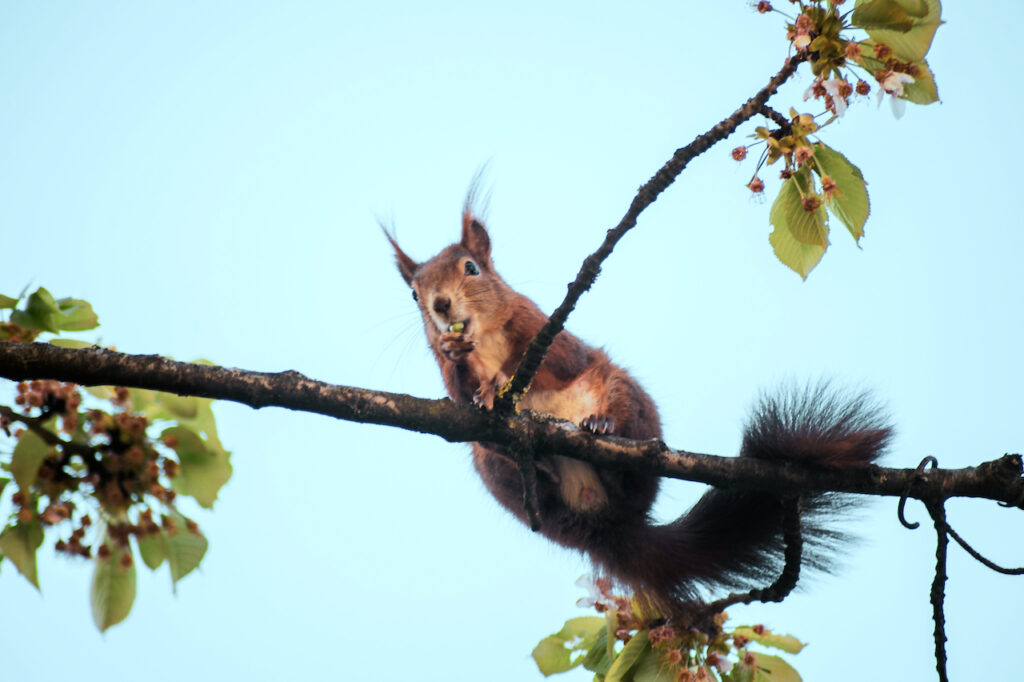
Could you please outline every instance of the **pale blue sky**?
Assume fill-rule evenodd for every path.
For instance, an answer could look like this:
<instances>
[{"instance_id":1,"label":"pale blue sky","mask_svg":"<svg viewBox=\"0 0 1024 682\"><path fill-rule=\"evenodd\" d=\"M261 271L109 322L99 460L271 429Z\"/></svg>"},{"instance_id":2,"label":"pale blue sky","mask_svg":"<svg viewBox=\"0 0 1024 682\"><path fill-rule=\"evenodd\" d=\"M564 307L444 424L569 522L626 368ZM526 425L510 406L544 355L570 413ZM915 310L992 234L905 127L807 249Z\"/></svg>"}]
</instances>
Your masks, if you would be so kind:
<instances>
[{"instance_id":1,"label":"pale blue sky","mask_svg":"<svg viewBox=\"0 0 1024 682\"><path fill-rule=\"evenodd\" d=\"M154 2L0 3L0 292L13 296L28 283L92 301L101 316L100 339L122 349L268 371L294 369L323 380L435 397L444 393L413 306L375 221L392 218L404 249L421 259L455 240L463 194L476 168L490 160L490 224L497 267L511 284L549 310L640 185L679 147L732 111L776 71L787 53L781 18L761 16L737 2L645 2L610 8L587 3L539 3ZM676 448L735 454L745 413L758 391L788 379L826 376L875 390L893 411L899 433L887 464L910 467L929 454L946 467L968 466L1024 448L1024 363L1021 359L1024 231L1019 212L1019 37L1024 5L948 2L930 60L943 103L893 116L864 100L823 138L859 166L870 183L872 211L860 249L842 232L806 283L775 261L767 241L769 204L752 201L744 186L754 167L728 158L740 135L693 163L624 240L568 325L633 371L661 406L667 441ZM466 447L407 432L224 403L217 410L222 440L234 453L235 474L212 513L195 513L212 544L205 562L171 594L168 574L142 571L133 615L101 637L88 612L89 567L41 552L41 597L5 563L0 574L0 665L5 679L100 679L129 674L161 681L326 679L539 680L528 654L536 642L575 614L583 561L521 528L489 498L472 471ZM934 680L928 591L935 557L931 530L905 531L896 522L895 499L869 503L853 526L863 538L839 577L816 578L785 604L733 609L734 622L761 622L811 642L794 661L806 679ZM1024 606L1024 581L994 575L951 548L947 608L951 677L1016 678L1021 667L1010 646ZM997 562L1024 565L1021 514L979 502L950 503L952 524ZM699 486L668 485L657 512L673 518L698 496ZM801 107L805 71L772 104ZM922 506L909 504L910 516L927 522Z\"/></svg>"}]
</instances>

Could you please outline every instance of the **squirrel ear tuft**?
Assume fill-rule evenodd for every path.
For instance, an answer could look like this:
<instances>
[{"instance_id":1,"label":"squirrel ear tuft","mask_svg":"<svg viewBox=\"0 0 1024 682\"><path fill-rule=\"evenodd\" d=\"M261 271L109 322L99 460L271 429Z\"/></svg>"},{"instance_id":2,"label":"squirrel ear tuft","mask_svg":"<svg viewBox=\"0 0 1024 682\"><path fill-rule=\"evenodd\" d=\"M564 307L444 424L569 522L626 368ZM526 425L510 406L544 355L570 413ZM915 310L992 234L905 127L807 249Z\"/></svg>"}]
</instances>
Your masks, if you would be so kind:
<instances>
[{"instance_id":1,"label":"squirrel ear tuft","mask_svg":"<svg viewBox=\"0 0 1024 682\"><path fill-rule=\"evenodd\" d=\"M415 271L419 268L419 264L407 255L398 245L393 235L387 228L382 225L381 228L394 250L395 254L396 265L406 284L411 285Z\"/></svg>"},{"instance_id":2,"label":"squirrel ear tuft","mask_svg":"<svg viewBox=\"0 0 1024 682\"><path fill-rule=\"evenodd\" d=\"M461 245L472 254L481 263L491 267L490 255L491 247L489 236L483 223L473 216L472 212L467 208L464 212L462 222L462 232Z\"/></svg>"}]
</instances>

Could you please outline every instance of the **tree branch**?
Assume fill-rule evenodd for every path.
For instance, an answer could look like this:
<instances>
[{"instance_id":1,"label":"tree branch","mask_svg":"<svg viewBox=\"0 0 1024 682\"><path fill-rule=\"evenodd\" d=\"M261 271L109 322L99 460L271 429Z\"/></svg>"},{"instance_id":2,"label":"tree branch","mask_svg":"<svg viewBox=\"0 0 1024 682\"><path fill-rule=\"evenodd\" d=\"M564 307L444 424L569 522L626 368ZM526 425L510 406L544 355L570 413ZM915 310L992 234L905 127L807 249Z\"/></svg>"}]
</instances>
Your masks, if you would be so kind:
<instances>
[{"instance_id":1,"label":"tree branch","mask_svg":"<svg viewBox=\"0 0 1024 682\"><path fill-rule=\"evenodd\" d=\"M805 52L788 59L780 71L758 92L737 110L705 133L696 137L690 144L676 150L671 159L646 183L640 187L627 212L616 227L608 231L605 239L599 249L586 258L575 280L569 285L566 297L550 317L544 326L531 341L518 367L506 387L502 388L495 402L495 411L510 413L528 389L548 350L581 296L589 289L599 274L601 264L611 253L624 234L635 226L640 213L653 203L661 193L671 185L689 162L732 133L743 123L762 111L766 102L808 56Z\"/></svg>"},{"instance_id":2,"label":"tree branch","mask_svg":"<svg viewBox=\"0 0 1024 682\"><path fill-rule=\"evenodd\" d=\"M747 458L714 456L672 449L659 440L636 441L592 434L564 421L526 411L507 417L466 404L329 384L308 378L297 372L266 373L174 361L157 355L132 355L99 348L70 350L44 343L0 343L0 376L13 380L52 379L88 385L116 385L233 401L257 408L272 406L326 415L349 421L379 424L437 435L451 442L485 441L508 447L524 447L536 454L554 453L583 460L603 467L624 468L713 485L766 489L782 494L818 490L925 499L960 497L986 498L1024 509L1024 484L1021 455L1007 455L979 466L955 470L933 469L924 472L868 466L855 470L835 471Z\"/></svg>"}]
</instances>

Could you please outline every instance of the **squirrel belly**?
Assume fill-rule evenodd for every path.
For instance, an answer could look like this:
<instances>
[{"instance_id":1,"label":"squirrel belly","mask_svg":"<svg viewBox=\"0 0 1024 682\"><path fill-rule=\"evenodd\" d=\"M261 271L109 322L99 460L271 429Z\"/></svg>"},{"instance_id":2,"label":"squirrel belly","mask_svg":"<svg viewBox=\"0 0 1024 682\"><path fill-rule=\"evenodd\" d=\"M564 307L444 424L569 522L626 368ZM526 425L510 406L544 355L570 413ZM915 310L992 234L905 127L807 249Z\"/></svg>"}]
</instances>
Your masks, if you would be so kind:
<instances>
[{"instance_id":1,"label":"squirrel belly","mask_svg":"<svg viewBox=\"0 0 1024 682\"><path fill-rule=\"evenodd\" d=\"M660 484L657 475L601 467L555 454L538 459L537 493L542 522L541 533L556 543L587 553L598 569L668 611L698 597L700 587L738 588L771 582L781 568L783 501L768 491L711 489L685 514L669 524L654 525L649 514ZM530 299L514 291L494 270L488 232L467 208L463 215L461 240L422 264L407 256L388 232L399 269L421 311L424 328L450 397L457 402L472 402L490 410L496 390L514 372L529 342L548 319ZM740 457L798 462L830 469L863 467L880 457L892 433L881 414L863 397L845 399L823 386L761 399L744 433ZM592 348L565 330L557 335L520 406L571 421L591 431L637 440L662 437L657 407L641 386L600 349ZM490 492L510 512L526 523L520 475L512 458L495 444L472 443L474 465ZM802 527L806 556L812 565L825 568L827 544L840 537L821 523L848 503L835 494L809 494L802 496Z\"/></svg>"}]
</instances>

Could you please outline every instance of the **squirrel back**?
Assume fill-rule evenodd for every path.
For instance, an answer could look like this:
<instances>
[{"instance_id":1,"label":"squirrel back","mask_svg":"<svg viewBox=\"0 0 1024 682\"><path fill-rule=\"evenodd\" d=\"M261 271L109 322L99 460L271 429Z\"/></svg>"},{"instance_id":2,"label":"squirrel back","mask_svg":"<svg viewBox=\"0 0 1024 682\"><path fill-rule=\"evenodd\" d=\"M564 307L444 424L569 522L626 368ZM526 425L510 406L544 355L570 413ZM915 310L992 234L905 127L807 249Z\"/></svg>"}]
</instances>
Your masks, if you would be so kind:
<instances>
[{"instance_id":1,"label":"squirrel back","mask_svg":"<svg viewBox=\"0 0 1024 682\"><path fill-rule=\"evenodd\" d=\"M776 578L782 550L782 499L768 491L711 489L682 517L666 525L653 525L649 514L660 484L657 475L605 468L554 454L538 458L538 499L542 520L541 533L558 544L588 553L597 568L669 612L698 597L698 587L742 587ZM397 266L419 306L427 337L450 397L457 402L472 402L489 410L496 391L516 369L529 342L548 319L530 299L514 291L494 270L489 233L467 206L463 215L461 240L421 264L404 253L390 233L385 233L395 251ZM823 387L762 400L746 430L740 456L801 462L827 468L864 466L880 456L892 431L863 397L845 401ZM520 406L574 422L589 431L641 440L662 437L657 406L634 378L598 350L564 330L557 335ZM511 456L494 444L472 443L474 465L489 490L503 506L526 524L520 475ZM808 548L822 548L839 536L820 525L823 519L846 504L837 495L813 494L803 497L803 537ZM811 564L825 565L823 551L811 554Z\"/></svg>"}]
</instances>

